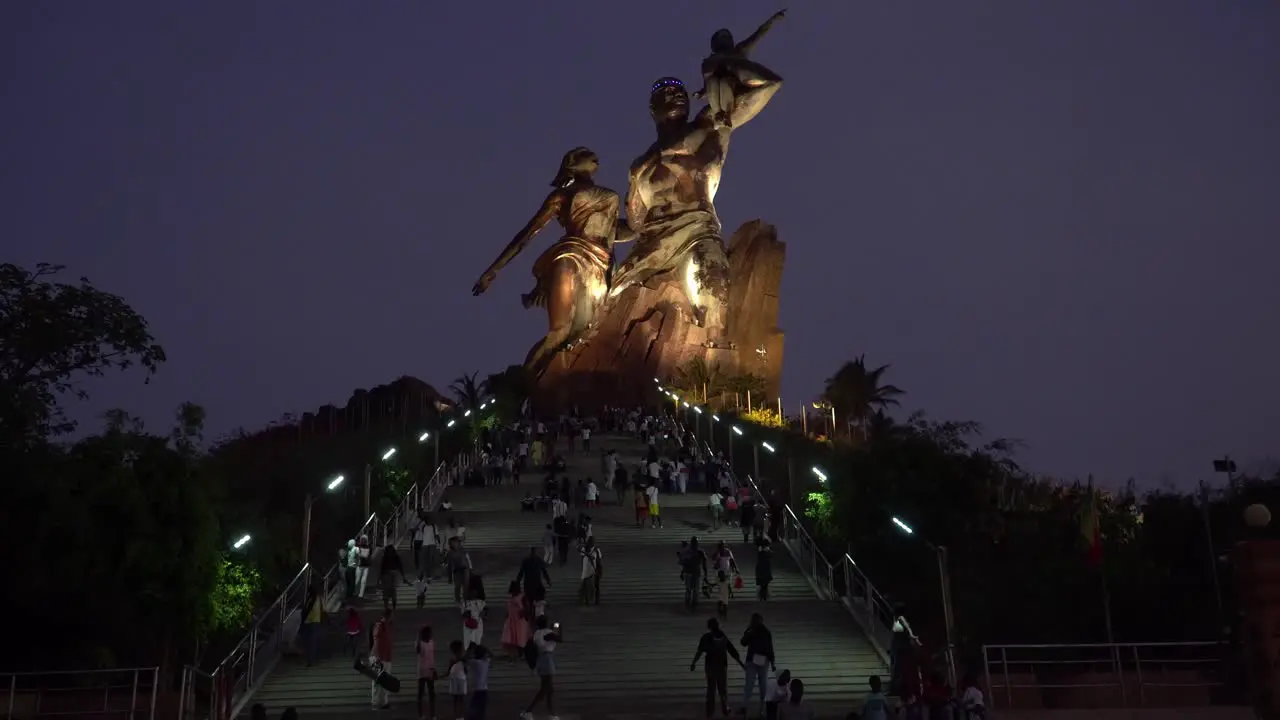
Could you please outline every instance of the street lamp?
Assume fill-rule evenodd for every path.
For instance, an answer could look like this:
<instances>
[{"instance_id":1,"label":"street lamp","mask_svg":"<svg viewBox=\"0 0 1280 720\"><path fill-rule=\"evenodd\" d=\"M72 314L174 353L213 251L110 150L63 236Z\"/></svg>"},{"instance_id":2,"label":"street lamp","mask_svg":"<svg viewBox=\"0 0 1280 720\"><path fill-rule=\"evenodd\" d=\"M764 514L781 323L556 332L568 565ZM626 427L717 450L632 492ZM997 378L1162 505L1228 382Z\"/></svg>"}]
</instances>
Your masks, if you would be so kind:
<instances>
[{"instance_id":1,"label":"street lamp","mask_svg":"<svg viewBox=\"0 0 1280 720\"><path fill-rule=\"evenodd\" d=\"M233 543L233 549L239 550L248 543L250 542L251 538L250 534L246 534L240 538Z\"/></svg>"},{"instance_id":2,"label":"street lamp","mask_svg":"<svg viewBox=\"0 0 1280 720\"><path fill-rule=\"evenodd\" d=\"M734 463L733 450L733 434L742 435L743 433L740 427L736 426L731 426L731 432L728 436L729 465L732 467Z\"/></svg>"},{"instance_id":3,"label":"street lamp","mask_svg":"<svg viewBox=\"0 0 1280 720\"><path fill-rule=\"evenodd\" d=\"M935 545L926 539L920 538L926 545L934 551L937 561L939 574L941 597L943 608L947 649L946 654L950 684L955 688L956 674L954 659L954 623L950 584L948 551L945 546ZM903 532L908 535L915 535L914 529L898 517L894 515L890 520Z\"/></svg>"},{"instance_id":4,"label":"street lamp","mask_svg":"<svg viewBox=\"0 0 1280 720\"><path fill-rule=\"evenodd\" d=\"M826 483L828 479L827 475L819 468L816 465L811 468L812 473L823 483ZM907 531L909 533L911 532L908 528ZM897 521L895 517L895 524Z\"/></svg>"},{"instance_id":5,"label":"street lamp","mask_svg":"<svg viewBox=\"0 0 1280 720\"><path fill-rule=\"evenodd\" d=\"M308 491L305 497L304 503L303 552L303 559L305 563L310 561L309 555L310 549L312 517L312 508L316 498ZM331 492L341 486L345 480L345 476L340 474L330 481L326 486L326 491Z\"/></svg>"},{"instance_id":6,"label":"street lamp","mask_svg":"<svg viewBox=\"0 0 1280 720\"><path fill-rule=\"evenodd\" d=\"M439 467L439 454L441 437L437 436L436 441L433 446L434 457L433 470ZM419 437L419 443L427 442L430 438L430 433L424 431Z\"/></svg>"}]
</instances>

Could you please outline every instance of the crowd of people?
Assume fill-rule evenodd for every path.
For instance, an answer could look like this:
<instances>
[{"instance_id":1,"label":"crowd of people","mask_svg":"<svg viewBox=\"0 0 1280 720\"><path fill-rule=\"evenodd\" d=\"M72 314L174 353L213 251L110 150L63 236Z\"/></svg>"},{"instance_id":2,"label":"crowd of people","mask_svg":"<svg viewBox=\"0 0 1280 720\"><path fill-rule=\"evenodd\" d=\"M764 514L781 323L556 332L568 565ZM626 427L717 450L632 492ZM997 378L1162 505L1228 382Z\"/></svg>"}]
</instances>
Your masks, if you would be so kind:
<instances>
[{"instance_id":1,"label":"crowd of people","mask_svg":"<svg viewBox=\"0 0 1280 720\"><path fill-rule=\"evenodd\" d=\"M739 487L723 456L703 447L673 419L635 409L613 408L592 419L569 415L552 422L524 421L491 433L482 445L480 463L462 482L480 486L521 483L523 477L541 474L520 499L521 512L547 513L550 520L509 584L497 660L524 661L539 679L538 690L520 717L531 719L540 706L555 720L555 657L560 640L559 625L548 617L549 565L566 565L575 554L581 566L577 596L581 604L600 604L604 557L594 538L592 516L610 489L615 506L634 503L636 529L662 528L662 497L704 492L710 532L731 531L708 554L697 535L682 543L676 556L686 609L697 612L700 599L714 599L717 613L698 642L691 669L702 662L706 676L706 713L730 715L727 673L730 660L742 667L745 677L741 703L735 710L745 717L753 707L763 718L813 718L802 679L777 670L771 635L760 614L753 614L737 648L724 631L732 597L746 585L731 543L740 534L743 545L754 550L754 595L768 601L775 545L780 541L782 504L773 494L761 500L751 487ZM433 628L421 626L415 645L418 717L438 718L437 681L447 693L452 717L482 720L487 713L489 668L496 657L484 643L484 623L489 613L483 580L466 549L466 529L447 502L419 513L410 530L412 574L393 545L374 549L366 536L351 539L342 550L348 650L359 668L371 678L371 706L376 709L390 708L389 678L394 663L391 639L399 585L414 584L420 608L431 583L442 575L451 587L460 618L459 639L450 641L447 665L437 669ZM920 698L911 692L892 710L879 677L871 677L867 700L857 714L864 720L882 720L901 712L909 719L950 720L981 716L981 692L970 682L962 701L940 702L938 688ZM591 436L601 431L638 437L646 448L641 457L624 461L613 448L600 451L599 482L590 477L569 478L566 456L591 452ZM315 592L307 599L299 639L309 665L315 657L315 628L323 613ZM383 599L383 612L366 634L357 605L367 594L371 568Z\"/></svg>"}]
</instances>

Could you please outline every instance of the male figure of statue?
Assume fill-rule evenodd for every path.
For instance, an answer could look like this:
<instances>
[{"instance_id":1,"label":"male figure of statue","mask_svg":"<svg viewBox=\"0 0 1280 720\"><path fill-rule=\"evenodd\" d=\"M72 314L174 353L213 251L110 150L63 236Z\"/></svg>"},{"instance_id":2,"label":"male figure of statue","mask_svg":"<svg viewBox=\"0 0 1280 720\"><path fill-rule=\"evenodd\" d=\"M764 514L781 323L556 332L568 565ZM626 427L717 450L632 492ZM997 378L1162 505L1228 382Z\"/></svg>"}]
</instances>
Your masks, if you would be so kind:
<instances>
[{"instance_id":1,"label":"male figure of statue","mask_svg":"<svg viewBox=\"0 0 1280 720\"><path fill-rule=\"evenodd\" d=\"M611 294L614 298L628 287L666 274L681 282L697 323L708 330L708 345L727 348L725 308L728 292L728 262L714 201L732 132L754 119L780 88L783 80L767 68L752 63L752 72L741 75L741 91L734 97L730 123L716 123L708 107L689 120L689 94L681 80L670 77L660 79L652 86L649 105L658 136L646 153L631 163L630 185L626 201L628 226L635 234L636 247L614 273ZM618 241L628 240L630 233L619 233Z\"/></svg>"}]
</instances>

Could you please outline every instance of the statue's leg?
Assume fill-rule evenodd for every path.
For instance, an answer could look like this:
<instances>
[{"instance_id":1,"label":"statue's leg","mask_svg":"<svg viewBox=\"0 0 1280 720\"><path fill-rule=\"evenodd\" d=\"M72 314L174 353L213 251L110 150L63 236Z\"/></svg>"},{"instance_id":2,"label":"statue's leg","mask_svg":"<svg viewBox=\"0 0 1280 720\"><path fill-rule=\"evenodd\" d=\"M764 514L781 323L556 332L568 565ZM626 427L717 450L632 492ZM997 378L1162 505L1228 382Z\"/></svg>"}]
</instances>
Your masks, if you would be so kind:
<instances>
[{"instance_id":1,"label":"statue's leg","mask_svg":"<svg viewBox=\"0 0 1280 720\"><path fill-rule=\"evenodd\" d=\"M549 289L547 293L547 306L549 325L548 333L530 352L526 360L526 367L539 373L542 365L572 336L577 297L578 282L572 264L566 260L558 260L550 268L546 284Z\"/></svg>"},{"instance_id":2,"label":"statue's leg","mask_svg":"<svg viewBox=\"0 0 1280 720\"><path fill-rule=\"evenodd\" d=\"M646 252L633 252L623 263L614 270L612 286L608 296L616 297L632 285L645 283L654 275L663 269L662 265L667 259L661 248L645 248Z\"/></svg>"},{"instance_id":3,"label":"statue's leg","mask_svg":"<svg viewBox=\"0 0 1280 720\"><path fill-rule=\"evenodd\" d=\"M781 80L780 76L768 68L754 61L747 59L737 59L729 66L736 75L738 83L747 88L756 87L764 84L777 82Z\"/></svg>"},{"instance_id":4,"label":"statue's leg","mask_svg":"<svg viewBox=\"0 0 1280 720\"><path fill-rule=\"evenodd\" d=\"M728 77L714 77L708 83L708 97L713 119L728 127L732 126L728 117L734 106L734 98L733 79Z\"/></svg>"}]
</instances>

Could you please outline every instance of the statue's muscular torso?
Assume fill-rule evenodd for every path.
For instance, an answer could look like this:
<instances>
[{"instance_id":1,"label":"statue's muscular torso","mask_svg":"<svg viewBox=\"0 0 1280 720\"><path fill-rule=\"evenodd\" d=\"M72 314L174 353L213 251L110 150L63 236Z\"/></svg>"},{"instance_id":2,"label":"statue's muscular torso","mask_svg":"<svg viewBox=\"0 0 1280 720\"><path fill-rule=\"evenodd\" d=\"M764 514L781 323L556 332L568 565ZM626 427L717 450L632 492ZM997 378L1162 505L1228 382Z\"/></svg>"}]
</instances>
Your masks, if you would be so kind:
<instances>
[{"instance_id":1,"label":"statue's muscular torso","mask_svg":"<svg viewBox=\"0 0 1280 720\"><path fill-rule=\"evenodd\" d=\"M628 223L635 232L643 234L646 225L657 220L669 219L692 210L701 210L715 215L714 200L728 148L730 129L714 128L705 111L686 125L682 132L667 140L655 142L644 155L631 164L628 200Z\"/></svg>"}]
</instances>

